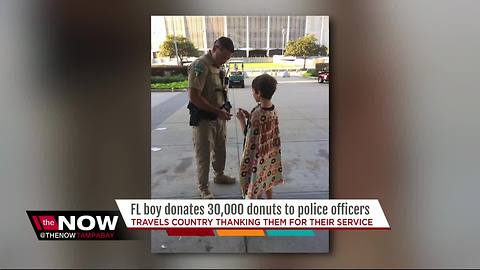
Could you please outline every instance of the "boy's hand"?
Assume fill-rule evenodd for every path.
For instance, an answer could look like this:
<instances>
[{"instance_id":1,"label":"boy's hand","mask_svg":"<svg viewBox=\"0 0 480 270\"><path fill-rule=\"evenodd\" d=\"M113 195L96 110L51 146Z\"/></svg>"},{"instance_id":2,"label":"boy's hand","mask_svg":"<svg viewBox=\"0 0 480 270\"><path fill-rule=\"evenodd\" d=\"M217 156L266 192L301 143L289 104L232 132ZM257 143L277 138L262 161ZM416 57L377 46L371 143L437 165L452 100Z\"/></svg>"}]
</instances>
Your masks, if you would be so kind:
<instances>
[{"instance_id":1,"label":"boy's hand","mask_svg":"<svg viewBox=\"0 0 480 270\"><path fill-rule=\"evenodd\" d=\"M236 115L237 119L239 119L241 121L245 121L246 116L245 115L243 110L239 108L237 113Z\"/></svg>"},{"instance_id":2,"label":"boy's hand","mask_svg":"<svg viewBox=\"0 0 480 270\"><path fill-rule=\"evenodd\" d=\"M250 113L247 111L241 108L239 108L239 112L242 112L244 116L244 118L249 119L250 119Z\"/></svg>"}]
</instances>

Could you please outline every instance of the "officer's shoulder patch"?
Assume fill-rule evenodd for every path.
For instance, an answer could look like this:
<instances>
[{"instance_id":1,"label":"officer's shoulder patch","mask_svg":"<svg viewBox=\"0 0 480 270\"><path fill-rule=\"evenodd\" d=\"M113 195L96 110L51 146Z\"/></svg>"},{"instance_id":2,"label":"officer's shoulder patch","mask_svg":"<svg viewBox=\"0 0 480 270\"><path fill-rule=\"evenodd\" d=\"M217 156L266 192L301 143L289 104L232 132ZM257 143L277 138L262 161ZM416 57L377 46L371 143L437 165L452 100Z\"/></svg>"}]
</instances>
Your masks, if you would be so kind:
<instances>
[{"instance_id":1,"label":"officer's shoulder patch","mask_svg":"<svg viewBox=\"0 0 480 270\"><path fill-rule=\"evenodd\" d=\"M201 61L197 60L194 64L193 62L193 71L194 71L196 76L198 76L204 72L205 71L205 67L203 63Z\"/></svg>"}]
</instances>

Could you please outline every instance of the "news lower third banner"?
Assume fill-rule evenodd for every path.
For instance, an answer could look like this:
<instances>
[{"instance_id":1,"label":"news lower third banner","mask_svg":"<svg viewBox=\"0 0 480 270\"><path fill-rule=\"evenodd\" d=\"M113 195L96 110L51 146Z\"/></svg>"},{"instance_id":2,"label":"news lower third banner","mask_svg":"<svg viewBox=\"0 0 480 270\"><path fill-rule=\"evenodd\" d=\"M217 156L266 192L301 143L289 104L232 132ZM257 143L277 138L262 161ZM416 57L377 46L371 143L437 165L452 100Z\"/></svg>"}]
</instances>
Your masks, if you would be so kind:
<instances>
[{"instance_id":1,"label":"news lower third banner","mask_svg":"<svg viewBox=\"0 0 480 270\"><path fill-rule=\"evenodd\" d=\"M315 230L389 230L390 226L378 200L374 199L356 200L239 200L166 200L159 199L140 200L117 199L116 202L124 222L129 230L166 230L167 234L171 236L273 236L313 236Z\"/></svg>"}]
</instances>

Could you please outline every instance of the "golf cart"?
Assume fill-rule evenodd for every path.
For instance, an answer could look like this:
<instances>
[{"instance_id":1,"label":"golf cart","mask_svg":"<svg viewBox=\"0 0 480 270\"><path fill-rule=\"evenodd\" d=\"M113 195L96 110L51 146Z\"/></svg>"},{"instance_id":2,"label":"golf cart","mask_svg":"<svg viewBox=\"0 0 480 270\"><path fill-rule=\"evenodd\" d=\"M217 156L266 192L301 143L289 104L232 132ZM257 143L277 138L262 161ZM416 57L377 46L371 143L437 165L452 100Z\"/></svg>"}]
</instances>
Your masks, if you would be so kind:
<instances>
[{"instance_id":1,"label":"golf cart","mask_svg":"<svg viewBox=\"0 0 480 270\"><path fill-rule=\"evenodd\" d=\"M231 88L235 85L237 85L243 88L245 87L244 80L245 80L244 63L242 60L231 60L233 61L229 61L227 65L228 69L228 82L229 88Z\"/></svg>"}]
</instances>

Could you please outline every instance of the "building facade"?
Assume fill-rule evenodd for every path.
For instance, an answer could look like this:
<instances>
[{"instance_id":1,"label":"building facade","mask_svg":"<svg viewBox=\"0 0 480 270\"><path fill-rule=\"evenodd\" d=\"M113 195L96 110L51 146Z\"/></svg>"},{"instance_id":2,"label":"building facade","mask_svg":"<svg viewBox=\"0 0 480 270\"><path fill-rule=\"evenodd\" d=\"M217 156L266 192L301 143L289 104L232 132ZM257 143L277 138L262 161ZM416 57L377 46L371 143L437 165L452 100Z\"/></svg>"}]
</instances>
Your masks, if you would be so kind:
<instances>
[{"instance_id":1,"label":"building facade","mask_svg":"<svg viewBox=\"0 0 480 270\"><path fill-rule=\"evenodd\" d=\"M234 56L241 57L241 56L248 57L281 55L288 41L302 37L308 34L315 34L318 44L329 47L329 20L328 16L152 16L151 24L152 42L152 56L157 51L167 35L171 34L185 36L200 50L206 52L213 46L213 42L220 36L227 36L231 38L235 45L235 51Z\"/></svg>"}]
</instances>

